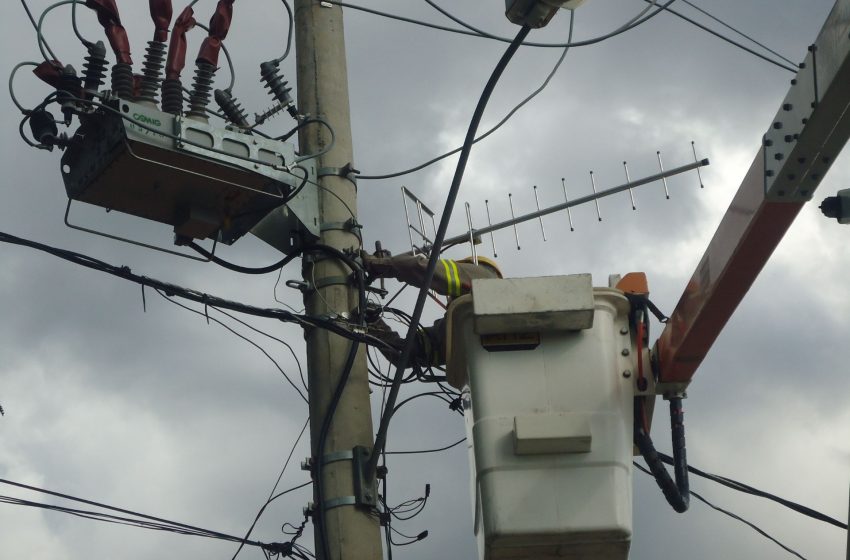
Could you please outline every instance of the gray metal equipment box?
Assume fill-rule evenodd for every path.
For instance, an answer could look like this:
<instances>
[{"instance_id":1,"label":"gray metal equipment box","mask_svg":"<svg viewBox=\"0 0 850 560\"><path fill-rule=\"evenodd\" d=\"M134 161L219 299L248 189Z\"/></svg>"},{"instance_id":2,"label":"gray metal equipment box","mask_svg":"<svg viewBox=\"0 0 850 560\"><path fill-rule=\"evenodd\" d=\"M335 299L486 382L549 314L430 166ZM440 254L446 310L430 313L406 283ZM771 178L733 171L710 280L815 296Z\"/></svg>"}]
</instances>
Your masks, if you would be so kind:
<instances>
[{"instance_id":1,"label":"gray metal equipment box","mask_svg":"<svg viewBox=\"0 0 850 560\"><path fill-rule=\"evenodd\" d=\"M178 236L195 239L215 238L229 245L246 233L271 212L285 204L290 207L288 228L290 236L318 236L316 189L302 187L316 179L315 164L308 160L293 168L296 158L293 144L260 137L163 112L148 106L116 99L84 118L60 164L68 198L171 225Z\"/></svg>"}]
</instances>

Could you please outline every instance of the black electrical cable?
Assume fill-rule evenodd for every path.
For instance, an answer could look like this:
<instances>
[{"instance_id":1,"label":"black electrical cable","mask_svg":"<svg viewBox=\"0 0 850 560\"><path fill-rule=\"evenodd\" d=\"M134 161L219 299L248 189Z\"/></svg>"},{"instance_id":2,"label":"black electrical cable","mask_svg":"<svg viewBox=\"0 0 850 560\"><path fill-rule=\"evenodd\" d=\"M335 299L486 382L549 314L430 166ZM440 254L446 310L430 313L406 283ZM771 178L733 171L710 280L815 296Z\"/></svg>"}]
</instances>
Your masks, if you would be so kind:
<instances>
[{"instance_id":1,"label":"black electrical cable","mask_svg":"<svg viewBox=\"0 0 850 560\"><path fill-rule=\"evenodd\" d=\"M802 555L789 547L785 545L751 522L746 520L738 515L731 512L725 509L721 508L710 502L700 495L693 492L691 494L700 501L717 511L745 524L763 536L776 544L786 551L795 556L801 560L807 560Z\"/></svg>"},{"instance_id":2,"label":"black electrical cable","mask_svg":"<svg viewBox=\"0 0 850 560\"><path fill-rule=\"evenodd\" d=\"M782 63L772 59L742 44L715 31L691 18L688 17L672 9L668 9L667 11L685 21L732 45L737 47L765 61L796 74L798 70L792 66L788 66ZM766 47L747 37L750 40L768 50ZM651 2L654 0L643 0L646 2ZM743 34L740 32L733 29L736 33ZM712 16L713 19L717 19Z\"/></svg>"},{"instance_id":3,"label":"black electrical cable","mask_svg":"<svg viewBox=\"0 0 850 560\"><path fill-rule=\"evenodd\" d=\"M53 59L57 59L56 55L41 35L38 24L32 14L26 0L21 0L21 3L28 17L31 22L33 27L36 32L39 45L43 44L46 48L50 55Z\"/></svg>"},{"instance_id":4,"label":"black electrical cable","mask_svg":"<svg viewBox=\"0 0 850 560\"><path fill-rule=\"evenodd\" d=\"M327 0L328 3L361 11L384 17L431 28L481 38L485 38L507 43L513 42L510 38L497 36L483 31L479 32L468 31L460 29L446 27L371 9L337 0ZM522 46L550 48L558 48L586 46L598 43L628 31L651 19L677 0L669 0L666 4L659 6L657 10L639 20L620 27L611 32L589 39L567 43L551 43L523 42Z\"/></svg>"},{"instance_id":5,"label":"black electrical cable","mask_svg":"<svg viewBox=\"0 0 850 560\"><path fill-rule=\"evenodd\" d=\"M383 411L379 428L367 470L368 477L374 477L380 455L385 445L388 428L405 370L409 363L428 292L440 255L440 248L444 239L461 184L468 159L477 130L489 99L506 67L530 31L529 27L523 26L499 61L483 90L470 122L463 148L460 155L454 177L448 193L423 280L412 316L412 323L406 335L405 342L397 367L390 393Z\"/></svg>"},{"instance_id":6,"label":"black electrical cable","mask_svg":"<svg viewBox=\"0 0 850 560\"><path fill-rule=\"evenodd\" d=\"M803 560L807 560L804 557L792 549L783 544L779 541L754 524L727 510L719 507L710 502L696 492L691 491L689 494L713 509L730 517L745 524L763 536L776 544L791 554ZM648 475L653 476L651 472L640 464L633 462L633 466Z\"/></svg>"},{"instance_id":7,"label":"black electrical cable","mask_svg":"<svg viewBox=\"0 0 850 560\"><path fill-rule=\"evenodd\" d=\"M308 124L321 124L324 126L333 134L333 130L330 124L326 120L319 117L306 117L300 121L297 125L286 133L274 139L281 141L286 141Z\"/></svg>"},{"instance_id":8,"label":"black electrical cable","mask_svg":"<svg viewBox=\"0 0 850 560\"><path fill-rule=\"evenodd\" d=\"M570 49L567 45L551 71L539 87L507 113L499 122L484 133L477 137L472 143L476 143L488 137L502 127L517 112L546 88L560 67ZM418 165L402 171L387 174L377 175L358 175L358 179L371 180L377 180L393 178L416 172L455 154L462 150L461 146ZM568 43L572 41L575 17L573 11L570 11L570 19L568 39Z\"/></svg>"},{"instance_id":9,"label":"black electrical cable","mask_svg":"<svg viewBox=\"0 0 850 560\"><path fill-rule=\"evenodd\" d=\"M236 560L237 556L248 541L257 523L267 507L276 497L275 492L293 456L295 451L309 424L309 415L297 438L291 447L283 466L269 495L265 503L261 506L238 548L231 559ZM305 486L309 483L300 486ZM294 490L290 489L288 492Z\"/></svg>"},{"instance_id":10,"label":"black electrical cable","mask_svg":"<svg viewBox=\"0 0 850 560\"><path fill-rule=\"evenodd\" d=\"M453 402L445 397L444 393L440 392L432 391L434 392L426 392L417 394L407 398L399 402L394 408L392 414L395 414L402 406L420 398L429 397L434 397L450 405Z\"/></svg>"},{"instance_id":11,"label":"black electrical cable","mask_svg":"<svg viewBox=\"0 0 850 560\"><path fill-rule=\"evenodd\" d=\"M286 380L295 390L304 402L309 404L308 398L287 374L278 362L261 346L247 337L239 333L221 321L214 317L210 317L207 313L202 312L175 301L160 290L154 290L166 300L173 304L216 323L224 328L234 335L247 342L259 350L271 361Z\"/></svg>"},{"instance_id":12,"label":"black electrical cable","mask_svg":"<svg viewBox=\"0 0 850 560\"><path fill-rule=\"evenodd\" d=\"M302 366L300 361L292 346L285 341L251 325L248 323L218 308L213 308L218 312L238 323L255 332L279 343L286 347L292 356L299 371L299 375L301 379L305 389L308 389Z\"/></svg>"},{"instance_id":13,"label":"black electrical cable","mask_svg":"<svg viewBox=\"0 0 850 560\"><path fill-rule=\"evenodd\" d=\"M446 446L434 449L420 450L398 451L386 451L385 454L388 455L400 455L423 454L427 454L440 452L448 450L453 448L459 445L468 439L465 437L453 443Z\"/></svg>"},{"instance_id":14,"label":"black electrical cable","mask_svg":"<svg viewBox=\"0 0 850 560\"><path fill-rule=\"evenodd\" d=\"M746 484L724 477L705 472L688 464L688 470L695 475L714 482L736 491L773 501L791 510L816 520L824 522L844 530L848 530L848 524L844 523L827 515L810 508L755 488ZM663 453L658 453L661 460L668 464L673 464L673 458Z\"/></svg>"},{"instance_id":15,"label":"black electrical cable","mask_svg":"<svg viewBox=\"0 0 850 560\"><path fill-rule=\"evenodd\" d=\"M89 256L53 247L40 243L0 232L0 242L23 246L45 252L61 259L141 285L161 290L165 293L208 306L222 308L244 314L298 324L302 326L322 328L346 338L385 348L391 352L397 352L394 348L371 335L355 332L331 320L293 313L282 309L260 308L242 303L224 299L201 292L133 273L129 267L111 265Z\"/></svg>"},{"instance_id":16,"label":"black electrical cable","mask_svg":"<svg viewBox=\"0 0 850 560\"><path fill-rule=\"evenodd\" d=\"M0 478L0 483L30 491L41 493L115 512L133 516L145 521L134 520L126 518L120 518L124 521L129 521L140 526L146 522L153 522L149 528L153 528L154 524L170 527L170 529L160 529L206 537L235 542L242 541L239 537L186 524L129 510L82 498ZM39 504L35 507L48 506L44 509L54 509L58 511L71 509L47 504ZM88 515L108 515L96 512L73 510ZM246 544L262 547L266 545L257 541L250 541Z\"/></svg>"},{"instance_id":17,"label":"black electrical cable","mask_svg":"<svg viewBox=\"0 0 850 560\"><path fill-rule=\"evenodd\" d=\"M735 28L729 24L688 0L682 0L683 3L688 5L730 30L748 40L758 46L780 58L792 66L796 64L794 61L786 57L741 31Z\"/></svg>"},{"instance_id":18,"label":"black electrical cable","mask_svg":"<svg viewBox=\"0 0 850 560\"><path fill-rule=\"evenodd\" d=\"M278 270L285 266L295 259L300 254L296 253L288 255L274 264L263 267L254 268L238 265L225 260L208 251L193 240L187 246L210 261L229 270L243 274L260 275L270 273Z\"/></svg>"},{"instance_id":19,"label":"black electrical cable","mask_svg":"<svg viewBox=\"0 0 850 560\"><path fill-rule=\"evenodd\" d=\"M233 536L202 529L186 529L179 525L174 525L170 523L164 523L147 521L89 510L72 508L6 496L0 496L0 503L43 509L67 514L86 519L152 530L163 531L182 535L203 537L232 542L239 539ZM262 548L270 546L256 541L251 541L246 544Z\"/></svg>"}]
</instances>

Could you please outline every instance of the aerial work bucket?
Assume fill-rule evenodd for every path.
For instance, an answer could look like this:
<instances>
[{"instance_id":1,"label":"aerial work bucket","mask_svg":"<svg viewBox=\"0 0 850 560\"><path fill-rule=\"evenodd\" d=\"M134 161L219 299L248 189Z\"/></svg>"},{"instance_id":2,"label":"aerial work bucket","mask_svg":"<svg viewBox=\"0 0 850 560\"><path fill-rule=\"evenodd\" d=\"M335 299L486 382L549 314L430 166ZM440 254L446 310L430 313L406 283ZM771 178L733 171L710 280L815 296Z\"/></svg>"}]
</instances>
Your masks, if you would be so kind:
<instances>
[{"instance_id":1,"label":"aerial work bucket","mask_svg":"<svg viewBox=\"0 0 850 560\"><path fill-rule=\"evenodd\" d=\"M472 294L454 301L447 317L449 381L463 391L469 445L473 504L480 557L484 560L565 558L603 560L626 560L632 531L632 493L631 480L634 349L629 324L629 302L619 289L592 287L590 274L543 278L474 280Z\"/></svg>"}]
</instances>

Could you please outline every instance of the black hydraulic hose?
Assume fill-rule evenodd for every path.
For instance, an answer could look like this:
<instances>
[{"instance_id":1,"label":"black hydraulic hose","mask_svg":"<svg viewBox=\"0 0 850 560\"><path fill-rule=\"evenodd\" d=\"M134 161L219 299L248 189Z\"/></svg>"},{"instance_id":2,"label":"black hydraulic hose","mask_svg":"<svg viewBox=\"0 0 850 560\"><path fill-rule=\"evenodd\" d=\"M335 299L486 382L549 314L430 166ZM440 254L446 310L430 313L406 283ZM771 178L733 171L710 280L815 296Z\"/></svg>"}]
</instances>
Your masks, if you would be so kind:
<instances>
[{"instance_id":1,"label":"black hydraulic hose","mask_svg":"<svg viewBox=\"0 0 850 560\"><path fill-rule=\"evenodd\" d=\"M285 257L279 261L271 265L258 268L245 267L231 263L220 258L211 253L192 240L187 246L212 262L218 265L233 271L246 274L258 275L270 273L278 270L293 260L299 253L294 253Z\"/></svg>"},{"instance_id":2,"label":"black hydraulic hose","mask_svg":"<svg viewBox=\"0 0 850 560\"><path fill-rule=\"evenodd\" d=\"M643 397L635 398L634 427L634 441L656 481L668 502L676 512L683 513L688 510L690 497L683 417L682 398L677 396L669 398L673 456L673 462L675 481L670 476L649 435L644 429L643 423L644 413Z\"/></svg>"},{"instance_id":3,"label":"black hydraulic hose","mask_svg":"<svg viewBox=\"0 0 850 560\"><path fill-rule=\"evenodd\" d=\"M471 119L444 207L438 229L435 236L426 271L417 300L394 377L393 383L383 412L373 448L367 468L367 477L375 477L379 459L386 443L387 433L405 370L409 364L424 306L439 258L442 246L457 197L474 140L486 106L495 87L508 64L530 31L529 26L523 26L497 64L483 90Z\"/></svg>"}]
</instances>

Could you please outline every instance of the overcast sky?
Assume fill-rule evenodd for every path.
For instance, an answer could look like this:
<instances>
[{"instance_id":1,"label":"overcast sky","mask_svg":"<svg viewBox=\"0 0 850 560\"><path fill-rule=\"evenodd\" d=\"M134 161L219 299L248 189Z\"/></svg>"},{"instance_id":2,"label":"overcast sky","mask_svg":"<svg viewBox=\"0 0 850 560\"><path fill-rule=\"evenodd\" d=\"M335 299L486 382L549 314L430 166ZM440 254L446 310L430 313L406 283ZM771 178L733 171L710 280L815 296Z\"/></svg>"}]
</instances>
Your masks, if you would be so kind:
<instances>
[{"instance_id":1,"label":"overcast sky","mask_svg":"<svg viewBox=\"0 0 850 560\"><path fill-rule=\"evenodd\" d=\"M145 313L140 287L18 246L0 245L0 406L0 477L232 534L244 533L267 496L307 416L306 405L261 351L216 325L147 291ZM645 270L658 307L671 312L751 162L793 74L735 48L666 13L607 42L571 50L549 88L473 151L459 200L471 202L476 225L486 222L485 198L495 219L507 218L509 192L519 213L533 209L535 184L543 206L560 202L562 176L574 197L590 193L590 169L602 188L621 184L626 159L633 179L657 172L656 150L662 150L667 168L692 162L691 140L712 165L703 171L703 190L694 172L671 180L669 201L659 183L636 190L637 213L625 194L601 201L602 223L591 205L573 210L574 233L562 213L546 218L547 243L534 222L519 227L520 252L510 230L495 235L500 264L509 277L592 272L596 285L606 285L608 274ZM824 218L817 207L823 198L850 186L850 155L845 152L793 226L698 371L685 403L689 461L696 467L754 485L846 521L850 480L850 378L846 352L850 320L850 228ZM487 77L506 47L503 43L427 29L348 10L345 17L356 165L365 175L403 170L458 146ZM137 273L259 305L273 307L276 275L249 277L72 230L62 223L67 200L59 170L60 155L27 148L17 136L19 114L3 92L0 230L131 267ZM0 503L0 558L64 559L230 558L236 548L228 543L104 524ZM635 472L633 559L787 558L791 556L745 526L695 502L686 514L673 513L651 478ZM390 458L390 503L418 497L430 482L432 495L423 515L396 527L409 535L429 529L428 539L394 552L399 559L475 558L465 448L461 446L441 454ZM833 0L695 0L697 4L794 61L801 61L833 5ZM279 56L285 40L286 16L280 1L237 1L229 45L237 67L236 93L252 114L272 104L258 80L258 63ZM408 248L399 188L404 184L438 210L451 180L454 158L392 181L361 181L359 207L367 248L376 240L397 253ZM844 554L847 535L840 530L694 477L690 486L708 499L750 520L809 559L833 559ZM400 411L390 432L389 449L404 450L438 447L464 437L463 420L440 402L420 399ZM559 49L521 48L494 93L482 127L493 124L541 83L560 55ZM575 14L575 39L592 38L620 26L645 6L643 0L589 0ZM159 245L170 244L170 228L75 204L72 221ZM19 61L40 60L34 32L18 2L7 2L3 25L2 68L8 72ZM311 491L307 488L280 499L264 514L254 536L263 541L282 541L281 524L298 523ZM518 29L504 19L502 3L461 1L444 6L480 28L511 37ZM46 17L45 36L63 62L80 68L84 52L71 33L69 6ZM119 2L138 66L152 30L145 2ZM220 254L247 266L264 266L280 255L250 235ZM454 26L422 1L360 0L365 6ZM298 383L298 365L284 346L214 313L210 314L263 346ZM15 79L15 92L24 105L35 106L50 90L25 70ZM259 319L248 322L290 343L304 366L303 337L298 328ZM282 479L279 491L309 480L297 466L310 452L305 438ZM564 12L531 39L565 41L570 17ZM653 434L660 450L670 449L662 402ZM91 13L79 10L81 31L91 39L103 37ZM0 485L0 494L56 503L53 499ZM280 284L276 297L300 309L300 294ZM270 122L267 131L280 134L293 124L283 115ZM215 3L204 0L195 7L199 20L208 20ZM300 266L295 262L283 270L282 280L300 278ZM680 0L677 9L722 30ZM460 205L451 234L464 231ZM294 55L282 67L294 82ZM190 54L195 52L203 34L190 35ZM36 17L50 2L31 0ZM240 557L263 558L257 550L245 550Z\"/></svg>"}]
</instances>

